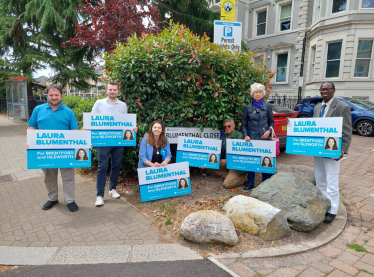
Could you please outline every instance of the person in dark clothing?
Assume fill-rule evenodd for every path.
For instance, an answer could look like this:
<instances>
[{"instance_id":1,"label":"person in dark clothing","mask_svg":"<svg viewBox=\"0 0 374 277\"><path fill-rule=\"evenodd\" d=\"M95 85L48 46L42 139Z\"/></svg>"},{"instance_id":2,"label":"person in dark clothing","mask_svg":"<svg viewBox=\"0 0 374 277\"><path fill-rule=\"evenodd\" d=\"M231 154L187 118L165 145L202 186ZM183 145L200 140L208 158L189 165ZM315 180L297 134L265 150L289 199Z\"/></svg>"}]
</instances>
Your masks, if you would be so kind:
<instances>
[{"instance_id":1,"label":"person in dark clothing","mask_svg":"<svg viewBox=\"0 0 374 277\"><path fill-rule=\"evenodd\" d=\"M270 135L272 130L274 126L273 114L271 104L265 102L263 98L266 94L265 87L264 85L257 83L251 84L251 93L253 101L247 105L244 110L242 121L242 130L245 141L249 142L252 140L270 140ZM254 188L255 176L255 172L248 172L248 183L242 192L248 192ZM270 174L266 173L262 173L262 182L270 178Z\"/></svg>"}]
</instances>

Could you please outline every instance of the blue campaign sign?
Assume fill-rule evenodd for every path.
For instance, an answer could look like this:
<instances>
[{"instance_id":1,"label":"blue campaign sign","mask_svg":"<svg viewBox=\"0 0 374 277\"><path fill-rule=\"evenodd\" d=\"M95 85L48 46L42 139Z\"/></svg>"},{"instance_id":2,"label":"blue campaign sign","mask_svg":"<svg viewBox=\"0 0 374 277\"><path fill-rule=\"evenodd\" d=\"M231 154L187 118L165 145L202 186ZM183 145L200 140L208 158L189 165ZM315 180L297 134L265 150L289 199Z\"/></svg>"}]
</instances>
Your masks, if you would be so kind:
<instances>
[{"instance_id":1,"label":"blue campaign sign","mask_svg":"<svg viewBox=\"0 0 374 277\"><path fill-rule=\"evenodd\" d=\"M133 130L134 127L136 127L136 114L127 114L123 113L119 114L95 113L83 113L83 117L84 129L91 130L92 140L92 144L94 147L117 146L136 146L136 134Z\"/></svg>"},{"instance_id":2,"label":"blue campaign sign","mask_svg":"<svg viewBox=\"0 0 374 277\"><path fill-rule=\"evenodd\" d=\"M289 119L287 127L287 134L286 153L331 158L339 158L341 151L341 145L342 127L343 119L340 117L325 117L323 118L311 118Z\"/></svg>"},{"instance_id":3,"label":"blue campaign sign","mask_svg":"<svg viewBox=\"0 0 374 277\"><path fill-rule=\"evenodd\" d=\"M192 193L191 192L191 186L190 179L189 166L187 162L171 164L163 167L156 167L138 168L138 176L140 188L141 200L142 202L160 199L173 197Z\"/></svg>"},{"instance_id":4,"label":"blue campaign sign","mask_svg":"<svg viewBox=\"0 0 374 277\"><path fill-rule=\"evenodd\" d=\"M226 148L227 169L231 169L238 170L255 172L270 173L275 174L276 170L276 141L258 140L251 140L251 142L246 142L245 140L229 139L226 143L227 150Z\"/></svg>"},{"instance_id":5,"label":"blue campaign sign","mask_svg":"<svg viewBox=\"0 0 374 277\"><path fill-rule=\"evenodd\" d=\"M72 131L52 130L48 131L42 130L27 130L27 141L28 145L27 156L27 168L30 169L57 168L68 168L91 167L91 136L90 132L84 131Z\"/></svg>"},{"instance_id":6,"label":"blue campaign sign","mask_svg":"<svg viewBox=\"0 0 374 277\"><path fill-rule=\"evenodd\" d=\"M180 136L178 137L177 154L176 161L177 163L189 161L189 166L196 167L202 167L215 169L219 169L220 156L221 152L221 145L222 141L213 139L203 139Z\"/></svg>"}]
</instances>

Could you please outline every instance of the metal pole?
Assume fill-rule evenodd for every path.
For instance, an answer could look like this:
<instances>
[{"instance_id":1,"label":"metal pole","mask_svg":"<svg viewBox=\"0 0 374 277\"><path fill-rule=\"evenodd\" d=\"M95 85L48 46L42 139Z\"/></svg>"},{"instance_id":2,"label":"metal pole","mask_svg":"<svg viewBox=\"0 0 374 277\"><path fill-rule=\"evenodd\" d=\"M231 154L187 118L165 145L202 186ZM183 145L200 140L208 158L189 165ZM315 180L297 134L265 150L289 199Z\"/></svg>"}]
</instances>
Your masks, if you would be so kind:
<instances>
[{"instance_id":1,"label":"metal pole","mask_svg":"<svg viewBox=\"0 0 374 277\"><path fill-rule=\"evenodd\" d=\"M305 32L305 35L303 41L302 55L301 59L300 72L299 86L298 91L298 103L302 102L301 101L301 98L302 86L300 86L300 80L303 78L304 60L305 52L306 42L307 32ZM303 85L303 81L302 83L301 85Z\"/></svg>"}]
</instances>

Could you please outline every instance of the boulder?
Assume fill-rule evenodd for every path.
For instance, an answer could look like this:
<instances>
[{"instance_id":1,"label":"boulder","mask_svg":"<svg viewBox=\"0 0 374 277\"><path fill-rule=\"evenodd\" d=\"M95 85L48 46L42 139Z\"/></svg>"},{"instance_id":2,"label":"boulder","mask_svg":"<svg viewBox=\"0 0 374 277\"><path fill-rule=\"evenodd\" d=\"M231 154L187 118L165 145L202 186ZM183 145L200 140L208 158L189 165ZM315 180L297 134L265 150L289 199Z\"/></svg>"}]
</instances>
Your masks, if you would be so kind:
<instances>
[{"instance_id":1,"label":"boulder","mask_svg":"<svg viewBox=\"0 0 374 277\"><path fill-rule=\"evenodd\" d=\"M264 240L277 240L289 235L290 231L285 214L280 210L266 203L260 201L254 198L241 195L237 195L229 200L222 209L226 211L226 216L229 217L235 226L247 232L252 235L258 236Z\"/></svg>"},{"instance_id":2,"label":"boulder","mask_svg":"<svg viewBox=\"0 0 374 277\"><path fill-rule=\"evenodd\" d=\"M251 196L259 200L267 203L285 212L290 228L299 231L307 232L317 228L324 219L326 213L330 207L330 200L322 194L318 188L310 182L300 177L288 172L279 172L251 191Z\"/></svg>"},{"instance_id":3,"label":"boulder","mask_svg":"<svg viewBox=\"0 0 374 277\"><path fill-rule=\"evenodd\" d=\"M276 166L276 172L288 172L305 179L306 180L307 180L313 184L317 183L315 181L314 169L308 166L304 165L293 165L281 164L277 163Z\"/></svg>"},{"instance_id":4,"label":"boulder","mask_svg":"<svg viewBox=\"0 0 374 277\"><path fill-rule=\"evenodd\" d=\"M190 241L198 243L224 243L233 246L238 244L238 237L235 228L233 224L229 218L216 211L205 210L193 213L187 216L182 223L180 231L183 237Z\"/></svg>"}]
</instances>

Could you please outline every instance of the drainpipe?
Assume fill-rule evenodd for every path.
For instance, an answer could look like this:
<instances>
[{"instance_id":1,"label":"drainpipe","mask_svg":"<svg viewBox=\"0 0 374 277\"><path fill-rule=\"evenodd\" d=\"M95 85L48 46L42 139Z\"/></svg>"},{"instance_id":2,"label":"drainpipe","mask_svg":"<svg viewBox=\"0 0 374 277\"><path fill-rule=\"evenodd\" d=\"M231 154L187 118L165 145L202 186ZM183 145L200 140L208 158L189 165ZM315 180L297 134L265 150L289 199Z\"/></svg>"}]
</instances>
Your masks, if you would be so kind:
<instances>
[{"instance_id":1,"label":"drainpipe","mask_svg":"<svg viewBox=\"0 0 374 277\"><path fill-rule=\"evenodd\" d=\"M299 83L298 94L298 98L297 103L300 103L301 101L301 95L302 87L304 82L303 78L304 60L306 44L307 31L306 30L305 35L303 41L302 55L301 60L300 70Z\"/></svg>"}]
</instances>

